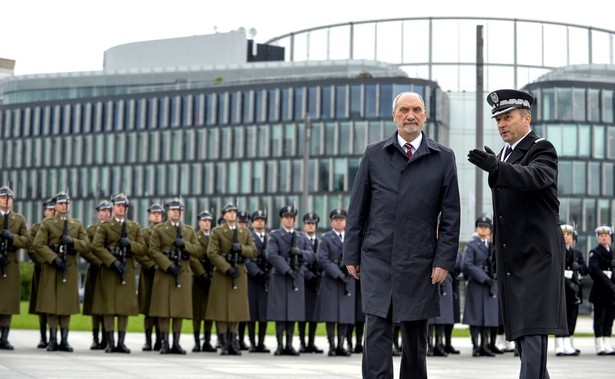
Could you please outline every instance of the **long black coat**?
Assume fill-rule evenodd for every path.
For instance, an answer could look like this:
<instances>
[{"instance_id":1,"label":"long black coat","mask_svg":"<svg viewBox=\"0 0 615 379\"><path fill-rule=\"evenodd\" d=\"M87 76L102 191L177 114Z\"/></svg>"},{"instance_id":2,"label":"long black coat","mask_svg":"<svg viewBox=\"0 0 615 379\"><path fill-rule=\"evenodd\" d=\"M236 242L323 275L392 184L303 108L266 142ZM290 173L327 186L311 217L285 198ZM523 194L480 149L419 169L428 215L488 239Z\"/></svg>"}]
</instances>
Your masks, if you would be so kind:
<instances>
[{"instance_id":1,"label":"long black coat","mask_svg":"<svg viewBox=\"0 0 615 379\"><path fill-rule=\"evenodd\" d=\"M348 212L343 261L344 265L360 265L360 275L363 309L365 313L385 318L392 304L394 321L424 320L439 314L439 287L431 283L432 267L439 267L451 271L454 267L459 243L460 205L456 165L453 151L429 138L423 133L422 143L409 160L399 144L396 132L391 138L369 145L366 149L353 185Z\"/></svg>"},{"instance_id":2,"label":"long black coat","mask_svg":"<svg viewBox=\"0 0 615 379\"><path fill-rule=\"evenodd\" d=\"M567 329L564 283L564 260L565 244L559 224L559 202L557 196L558 156L554 146L531 131L515 148L506 162L500 162L498 170L490 174L488 180L492 193L494 216L494 240L496 256L496 268L503 322L507 340L514 340L527 335L566 335Z\"/></svg>"},{"instance_id":3,"label":"long black coat","mask_svg":"<svg viewBox=\"0 0 615 379\"><path fill-rule=\"evenodd\" d=\"M248 274L248 293L250 316L250 321L264 322L268 321L267 316L268 292L269 281L271 265L266 258L266 243L268 236L265 232L263 242L254 230L251 234L257 251L256 258L246 260L246 266Z\"/></svg>"},{"instance_id":4,"label":"long black coat","mask_svg":"<svg viewBox=\"0 0 615 379\"><path fill-rule=\"evenodd\" d=\"M589 296L589 301L594 304L599 304L605 306L610 306L615 303L615 273L614 275L615 267L612 266L613 251L605 249L602 245L598 245L589 252L589 261L588 265L589 273L593 281ZM607 273L610 273L610 279Z\"/></svg>"},{"instance_id":5,"label":"long black coat","mask_svg":"<svg viewBox=\"0 0 615 379\"><path fill-rule=\"evenodd\" d=\"M472 326L495 327L499 326L499 300L497 297L497 283L494 282L490 287L486 282L490 277L488 272L490 264L490 247L488 247L478 238L476 237L467 243L465 252L462 259L462 270L467 280L463 323Z\"/></svg>"}]
</instances>

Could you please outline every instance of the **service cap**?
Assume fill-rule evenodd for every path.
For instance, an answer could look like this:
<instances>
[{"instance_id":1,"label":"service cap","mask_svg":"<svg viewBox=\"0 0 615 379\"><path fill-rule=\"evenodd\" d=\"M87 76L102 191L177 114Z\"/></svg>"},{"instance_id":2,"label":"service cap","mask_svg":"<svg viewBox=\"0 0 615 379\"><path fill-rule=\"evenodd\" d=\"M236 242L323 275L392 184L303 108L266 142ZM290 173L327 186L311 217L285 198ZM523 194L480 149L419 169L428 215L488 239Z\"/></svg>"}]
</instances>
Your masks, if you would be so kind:
<instances>
[{"instance_id":1,"label":"service cap","mask_svg":"<svg viewBox=\"0 0 615 379\"><path fill-rule=\"evenodd\" d=\"M111 199L111 200L114 205L121 204L123 204L127 206L129 205L129 201L126 194L124 193L120 193L116 195Z\"/></svg>"},{"instance_id":2,"label":"service cap","mask_svg":"<svg viewBox=\"0 0 615 379\"><path fill-rule=\"evenodd\" d=\"M265 212L262 210L258 210L254 212L253 211L251 218L252 222L253 221L257 219L262 219L266 221L267 220L267 216Z\"/></svg>"},{"instance_id":3,"label":"service cap","mask_svg":"<svg viewBox=\"0 0 615 379\"><path fill-rule=\"evenodd\" d=\"M561 227L562 232L572 233L570 234L574 233L574 227L571 225L567 224L563 224L559 226Z\"/></svg>"},{"instance_id":4,"label":"service cap","mask_svg":"<svg viewBox=\"0 0 615 379\"><path fill-rule=\"evenodd\" d=\"M68 203L70 202L70 198L68 194L66 192L60 191L53 197L53 200L54 204L61 203Z\"/></svg>"},{"instance_id":5,"label":"service cap","mask_svg":"<svg viewBox=\"0 0 615 379\"><path fill-rule=\"evenodd\" d=\"M164 210L162 206L158 203L153 203L148 207L147 211L148 213L152 213L156 212L163 213Z\"/></svg>"},{"instance_id":6,"label":"service cap","mask_svg":"<svg viewBox=\"0 0 615 379\"><path fill-rule=\"evenodd\" d=\"M518 108L527 109L529 110L534 102L534 97L530 94L526 92L512 89L504 89L491 92L487 97L487 101L490 106L492 106L492 119L499 115L506 113Z\"/></svg>"},{"instance_id":7,"label":"service cap","mask_svg":"<svg viewBox=\"0 0 615 379\"><path fill-rule=\"evenodd\" d=\"M477 218L475 222L475 227L483 226L484 227L490 227L488 228L492 229L492 220L489 218L485 216L480 216L482 217Z\"/></svg>"},{"instance_id":8,"label":"service cap","mask_svg":"<svg viewBox=\"0 0 615 379\"><path fill-rule=\"evenodd\" d=\"M298 212L296 208L292 205L288 205L281 208L279 213L280 217L291 216L295 218Z\"/></svg>"},{"instance_id":9,"label":"service cap","mask_svg":"<svg viewBox=\"0 0 615 379\"><path fill-rule=\"evenodd\" d=\"M303 215L303 222L306 223L313 223L318 224L320 220L319 215L313 212L308 212Z\"/></svg>"},{"instance_id":10,"label":"service cap","mask_svg":"<svg viewBox=\"0 0 615 379\"><path fill-rule=\"evenodd\" d=\"M165 208L168 210L174 209L178 209L183 212L184 206L184 205L181 199L177 197L168 200L165 204Z\"/></svg>"},{"instance_id":11,"label":"service cap","mask_svg":"<svg viewBox=\"0 0 615 379\"><path fill-rule=\"evenodd\" d=\"M238 208L236 205L232 203L229 203L225 205L221 211L221 212L223 216L226 212L234 210L234 211L238 212Z\"/></svg>"},{"instance_id":12,"label":"service cap","mask_svg":"<svg viewBox=\"0 0 615 379\"><path fill-rule=\"evenodd\" d=\"M597 236L601 234L607 234L612 235L612 228L609 226L602 225L604 226L600 226L595 229L595 232Z\"/></svg>"},{"instance_id":13,"label":"service cap","mask_svg":"<svg viewBox=\"0 0 615 379\"><path fill-rule=\"evenodd\" d=\"M198 214L197 219L198 221L203 220L208 220L213 221L213 217L211 213L205 209Z\"/></svg>"},{"instance_id":14,"label":"service cap","mask_svg":"<svg viewBox=\"0 0 615 379\"><path fill-rule=\"evenodd\" d=\"M46 209L54 209L54 205L53 198L49 198L43 202L43 208Z\"/></svg>"},{"instance_id":15,"label":"service cap","mask_svg":"<svg viewBox=\"0 0 615 379\"><path fill-rule=\"evenodd\" d=\"M245 211L241 211L237 213L237 221L240 222L246 223L250 221L250 215Z\"/></svg>"},{"instance_id":16,"label":"service cap","mask_svg":"<svg viewBox=\"0 0 615 379\"><path fill-rule=\"evenodd\" d=\"M100 211L104 209L112 209L112 203L107 200L103 200L95 207L96 211Z\"/></svg>"},{"instance_id":17,"label":"service cap","mask_svg":"<svg viewBox=\"0 0 615 379\"><path fill-rule=\"evenodd\" d=\"M12 189L8 186L5 185L5 186L0 187L0 196L4 196L13 197L14 195Z\"/></svg>"},{"instance_id":18,"label":"service cap","mask_svg":"<svg viewBox=\"0 0 615 379\"><path fill-rule=\"evenodd\" d=\"M343 209L339 208L337 208L331 211L329 216L332 221L335 218L342 218L346 219L347 217L347 211Z\"/></svg>"}]
</instances>

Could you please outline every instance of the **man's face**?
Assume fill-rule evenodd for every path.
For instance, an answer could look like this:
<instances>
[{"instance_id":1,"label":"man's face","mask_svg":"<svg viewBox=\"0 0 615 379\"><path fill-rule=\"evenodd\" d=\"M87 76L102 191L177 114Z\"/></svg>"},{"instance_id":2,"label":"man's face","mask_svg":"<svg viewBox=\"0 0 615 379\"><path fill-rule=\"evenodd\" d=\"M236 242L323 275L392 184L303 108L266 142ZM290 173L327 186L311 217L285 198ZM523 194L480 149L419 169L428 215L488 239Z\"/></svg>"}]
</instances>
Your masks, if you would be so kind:
<instances>
[{"instance_id":1,"label":"man's face","mask_svg":"<svg viewBox=\"0 0 615 379\"><path fill-rule=\"evenodd\" d=\"M248 225L247 221L239 221L238 224L241 227L247 228L248 226Z\"/></svg>"},{"instance_id":2,"label":"man's face","mask_svg":"<svg viewBox=\"0 0 615 379\"><path fill-rule=\"evenodd\" d=\"M395 109L393 113L393 119L397 126L398 132L402 138L409 142L419 136L423 128L427 118L427 114L419 97L413 94L404 94L397 101Z\"/></svg>"},{"instance_id":3,"label":"man's face","mask_svg":"<svg viewBox=\"0 0 615 379\"><path fill-rule=\"evenodd\" d=\"M160 223L162 222L163 214L162 212L150 212L148 216L148 222L155 225Z\"/></svg>"},{"instance_id":4,"label":"man's face","mask_svg":"<svg viewBox=\"0 0 615 379\"><path fill-rule=\"evenodd\" d=\"M254 230L259 231L263 230L265 227L265 220L261 218L257 218L257 219L252 220L252 226Z\"/></svg>"},{"instance_id":5,"label":"man's face","mask_svg":"<svg viewBox=\"0 0 615 379\"><path fill-rule=\"evenodd\" d=\"M207 233L211 230L211 220L205 219L201 220L199 220L199 227L202 232Z\"/></svg>"},{"instance_id":6,"label":"man's face","mask_svg":"<svg viewBox=\"0 0 615 379\"><path fill-rule=\"evenodd\" d=\"M281 218L282 223L282 226L286 229L294 229L295 219L295 217L291 215L286 215Z\"/></svg>"},{"instance_id":7,"label":"man's face","mask_svg":"<svg viewBox=\"0 0 615 379\"><path fill-rule=\"evenodd\" d=\"M233 225L236 223L237 217L237 211L235 210L229 210L223 216L226 223Z\"/></svg>"},{"instance_id":8,"label":"man's face","mask_svg":"<svg viewBox=\"0 0 615 379\"><path fill-rule=\"evenodd\" d=\"M346 218L342 217L334 217L331 221L332 228L337 232L340 233L344 231L345 230L346 222Z\"/></svg>"},{"instance_id":9,"label":"man's face","mask_svg":"<svg viewBox=\"0 0 615 379\"><path fill-rule=\"evenodd\" d=\"M599 234L597 238L598 240L599 245L606 247L610 245L611 243L611 235L606 233L601 233L603 234Z\"/></svg>"},{"instance_id":10,"label":"man's face","mask_svg":"<svg viewBox=\"0 0 615 379\"><path fill-rule=\"evenodd\" d=\"M303 228L304 232L309 235L314 235L316 231L316 223L308 221L309 222L305 222Z\"/></svg>"},{"instance_id":11,"label":"man's face","mask_svg":"<svg viewBox=\"0 0 615 379\"><path fill-rule=\"evenodd\" d=\"M175 223L179 222L181 215L181 210L179 209L169 209L167 212L167 216L170 221L174 223Z\"/></svg>"},{"instance_id":12,"label":"man's face","mask_svg":"<svg viewBox=\"0 0 615 379\"><path fill-rule=\"evenodd\" d=\"M116 204L114 205L113 206L113 213L118 219L122 219L124 218L126 214L127 206L126 204Z\"/></svg>"},{"instance_id":13,"label":"man's face","mask_svg":"<svg viewBox=\"0 0 615 379\"><path fill-rule=\"evenodd\" d=\"M44 211L43 216L44 214L44 218L53 218L55 215L55 209L53 208L45 208Z\"/></svg>"},{"instance_id":14,"label":"man's face","mask_svg":"<svg viewBox=\"0 0 615 379\"><path fill-rule=\"evenodd\" d=\"M109 209L102 209L97 212L97 218L101 221L108 221L111 217L111 210Z\"/></svg>"},{"instance_id":15,"label":"man's face","mask_svg":"<svg viewBox=\"0 0 615 379\"><path fill-rule=\"evenodd\" d=\"M482 225L478 225L475 230L481 240L488 240L491 234L491 230L488 226Z\"/></svg>"},{"instance_id":16,"label":"man's face","mask_svg":"<svg viewBox=\"0 0 615 379\"><path fill-rule=\"evenodd\" d=\"M511 145L519 140L528 133L530 129L531 115L527 111L520 109L515 109L511 111L497 116L495 118L498 130L503 141Z\"/></svg>"},{"instance_id":17,"label":"man's face","mask_svg":"<svg viewBox=\"0 0 615 379\"><path fill-rule=\"evenodd\" d=\"M567 246L569 246L573 245L574 240L573 238L573 234L570 232L564 231L566 232L563 232L564 239Z\"/></svg>"},{"instance_id":18,"label":"man's face","mask_svg":"<svg viewBox=\"0 0 615 379\"><path fill-rule=\"evenodd\" d=\"M0 209L6 211L10 209L12 205L12 199L10 196L6 195L2 195L1 197L0 195Z\"/></svg>"},{"instance_id":19,"label":"man's face","mask_svg":"<svg viewBox=\"0 0 615 379\"><path fill-rule=\"evenodd\" d=\"M60 202L55 204L55 214L60 216L61 217L65 217L68 212L69 208L69 203L67 202Z\"/></svg>"}]
</instances>

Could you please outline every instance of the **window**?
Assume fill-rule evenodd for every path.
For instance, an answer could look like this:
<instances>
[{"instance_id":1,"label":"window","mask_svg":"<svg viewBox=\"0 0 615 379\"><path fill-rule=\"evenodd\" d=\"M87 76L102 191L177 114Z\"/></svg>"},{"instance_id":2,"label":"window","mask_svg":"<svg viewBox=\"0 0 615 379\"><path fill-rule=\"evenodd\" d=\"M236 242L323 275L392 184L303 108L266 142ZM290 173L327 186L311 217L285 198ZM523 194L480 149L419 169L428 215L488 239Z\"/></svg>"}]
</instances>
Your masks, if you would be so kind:
<instances>
[{"instance_id":1,"label":"window","mask_svg":"<svg viewBox=\"0 0 615 379\"><path fill-rule=\"evenodd\" d=\"M586 115L585 109L586 109L585 89L581 88L573 88L573 119L579 121L585 121Z\"/></svg>"},{"instance_id":2,"label":"window","mask_svg":"<svg viewBox=\"0 0 615 379\"><path fill-rule=\"evenodd\" d=\"M350 119L359 119L363 117L363 111L362 106L363 102L362 91L361 85L352 85L350 89Z\"/></svg>"},{"instance_id":3,"label":"window","mask_svg":"<svg viewBox=\"0 0 615 379\"><path fill-rule=\"evenodd\" d=\"M347 100L347 90L346 86L335 86L335 114L336 118L340 119L347 118L346 104Z\"/></svg>"}]
</instances>

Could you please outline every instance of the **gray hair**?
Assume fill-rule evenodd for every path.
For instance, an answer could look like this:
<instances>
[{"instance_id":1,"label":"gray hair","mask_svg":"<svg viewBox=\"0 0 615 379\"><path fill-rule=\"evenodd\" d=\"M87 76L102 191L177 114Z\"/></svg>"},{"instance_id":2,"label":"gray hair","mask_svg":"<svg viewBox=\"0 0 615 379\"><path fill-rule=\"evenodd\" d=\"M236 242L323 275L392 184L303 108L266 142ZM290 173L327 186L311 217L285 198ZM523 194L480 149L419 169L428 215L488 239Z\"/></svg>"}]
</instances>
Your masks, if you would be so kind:
<instances>
[{"instance_id":1,"label":"gray hair","mask_svg":"<svg viewBox=\"0 0 615 379\"><path fill-rule=\"evenodd\" d=\"M425 103L421 95L415 92L406 91L406 92L399 93L394 99L392 105L392 112L394 113L396 108L397 102L400 97L406 95L412 95L417 97L420 99L423 109L426 110Z\"/></svg>"}]
</instances>

